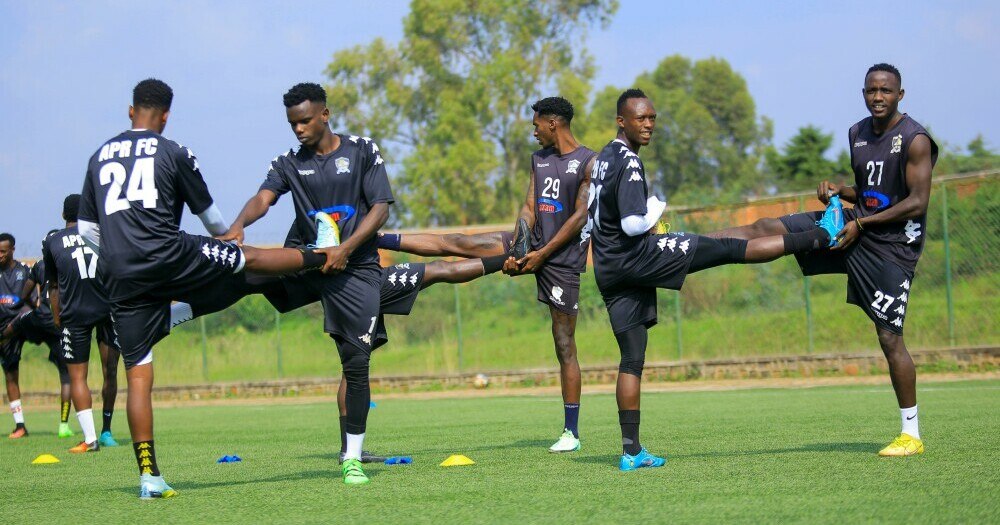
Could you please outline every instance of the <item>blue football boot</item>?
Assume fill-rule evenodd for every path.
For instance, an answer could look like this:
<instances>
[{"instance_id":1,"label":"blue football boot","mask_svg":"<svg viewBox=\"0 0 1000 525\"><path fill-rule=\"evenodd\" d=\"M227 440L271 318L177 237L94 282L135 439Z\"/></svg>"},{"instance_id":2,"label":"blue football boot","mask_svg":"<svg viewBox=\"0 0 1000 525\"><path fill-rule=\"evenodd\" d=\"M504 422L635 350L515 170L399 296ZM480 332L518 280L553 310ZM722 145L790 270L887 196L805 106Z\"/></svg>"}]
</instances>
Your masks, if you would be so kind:
<instances>
[{"instance_id":1,"label":"blue football boot","mask_svg":"<svg viewBox=\"0 0 1000 525\"><path fill-rule=\"evenodd\" d=\"M844 227L844 216L842 204L838 196L831 196L828 205L821 218L816 224L828 232L830 236L829 248L837 244L837 236Z\"/></svg>"},{"instance_id":2,"label":"blue football boot","mask_svg":"<svg viewBox=\"0 0 1000 525\"><path fill-rule=\"evenodd\" d=\"M661 467L665 464L666 459L652 455L643 447L637 455L622 454L619 467L621 471L632 471L641 468L650 468Z\"/></svg>"}]
</instances>

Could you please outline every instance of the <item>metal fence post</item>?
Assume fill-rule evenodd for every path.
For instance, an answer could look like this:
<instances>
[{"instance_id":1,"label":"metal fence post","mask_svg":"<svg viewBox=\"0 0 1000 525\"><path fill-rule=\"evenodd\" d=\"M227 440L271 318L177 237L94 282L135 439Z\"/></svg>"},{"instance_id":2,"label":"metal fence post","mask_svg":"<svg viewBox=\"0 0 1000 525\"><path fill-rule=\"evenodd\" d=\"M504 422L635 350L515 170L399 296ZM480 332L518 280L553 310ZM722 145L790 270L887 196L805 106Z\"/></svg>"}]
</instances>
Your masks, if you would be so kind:
<instances>
[{"instance_id":1,"label":"metal fence post","mask_svg":"<svg viewBox=\"0 0 1000 525\"><path fill-rule=\"evenodd\" d=\"M676 329L677 351L677 359L681 360L683 355L682 348L682 315L680 291L678 289L675 293L675 319Z\"/></svg>"},{"instance_id":2,"label":"metal fence post","mask_svg":"<svg viewBox=\"0 0 1000 525\"><path fill-rule=\"evenodd\" d=\"M811 305L811 299L810 280L809 276L803 275L803 289L805 305L807 330L807 353L812 353L814 346L814 338L813 319ZM799 202L799 212L805 212L805 197L800 195L798 200Z\"/></svg>"},{"instance_id":3,"label":"metal fence post","mask_svg":"<svg viewBox=\"0 0 1000 525\"><path fill-rule=\"evenodd\" d=\"M952 282L951 261L949 234L949 222L948 189L946 184L942 183L942 213L943 239L945 263L946 296L949 342L950 346L955 346L955 335Z\"/></svg>"},{"instance_id":4,"label":"metal fence post","mask_svg":"<svg viewBox=\"0 0 1000 525\"><path fill-rule=\"evenodd\" d=\"M208 381L207 346L207 334L205 322L205 317L199 317L202 346L202 372L203 380Z\"/></svg>"},{"instance_id":5,"label":"metal fence post","mask_svg":"<svg viewBox=\"0 0 1000 525\"><path fill-rule=\"evenodd\" d=\"M275 341L277 356L277 374L279 378L283 378L283 361L281 341L281 334L280 313L275 310Z\"/></svg>"},{"instance_id":6,"label":"metal fence post","mask_svg":"<svg viewBox=\"0 0 1000 525\"><path fill-rule=\"evenodd\" d=\"M462 335L463 337L461 310L461 305L460 303L458 285L452 287L454 290L455 310L456 316L457 343L458 361L458 369L460 372L463 368L463 342Z\"/></svg>"}]
</instances>

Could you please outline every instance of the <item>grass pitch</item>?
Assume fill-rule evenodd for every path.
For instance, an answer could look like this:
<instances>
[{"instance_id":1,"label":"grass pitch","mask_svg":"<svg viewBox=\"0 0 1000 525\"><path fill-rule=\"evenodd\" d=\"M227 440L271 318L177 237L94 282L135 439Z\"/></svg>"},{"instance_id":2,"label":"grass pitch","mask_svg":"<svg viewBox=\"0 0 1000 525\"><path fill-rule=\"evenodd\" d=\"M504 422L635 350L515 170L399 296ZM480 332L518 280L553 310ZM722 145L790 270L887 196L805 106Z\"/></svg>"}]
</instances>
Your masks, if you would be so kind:
<instances>
[{"instance_id":1,"label":"grass pitch","mask_svg":"<svg viewBox=\"0 0 1000 525\"><path fill-rule=\"evenodd\" d=\"M139 502L131 446L123 446L80 457L64 452L73 443L55 438L56 411L26 408L31 438L0 442L0 516L12 523L71 523L83 517L97 523L561 523L798 522L997 523L1000 519L1000 381L920 384L921 430L929 451L919 458L877 458L874 453L897 434L900 420L888 385L705 392L647 393L643 400L641 441L653 451L668 454L665 468L625 473L617 471L618 433L616 406L612 395L584 395L581 414L582 452L553 456L545 450L560 432L562 405L557 397L504 397L457 399L386 399L372 410L366 447L378 452L413 455L414 465L368 467L368 486L348 487L341 483L336 458L339 442L335 404L218 406L157 409L157 446L160 466L180 497L166 501ZM436 465L451 453L465 453L477 462L475 466L442 468ZM59 465L35 466L29 462L45 451L61 458ZM119 439L128 436L122 409L114 426ZM243 463L215 464L223 454L240 454Z\"/></svg>"}]
</instances>

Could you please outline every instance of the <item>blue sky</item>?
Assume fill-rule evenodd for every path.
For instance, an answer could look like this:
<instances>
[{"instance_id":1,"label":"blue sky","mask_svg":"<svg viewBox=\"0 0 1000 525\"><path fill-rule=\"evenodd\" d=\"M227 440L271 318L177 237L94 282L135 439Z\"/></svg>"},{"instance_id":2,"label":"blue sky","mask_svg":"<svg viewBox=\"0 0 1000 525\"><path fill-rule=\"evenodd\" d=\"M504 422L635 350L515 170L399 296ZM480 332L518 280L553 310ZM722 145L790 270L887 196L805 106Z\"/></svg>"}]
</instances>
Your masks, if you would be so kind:
<instances>
[{"instance_id":1,"label":"blue sky","mask_svg":"<svg viewBox=\"0 0 1000 525\"><path fill-rule=\"evenodd\" d=\"M293 83L305 80L323 82L322 70L336 50L367 42L376 37L398 42L409 2L397 1L291 3L259 1L178 2L112 1L74 2L28 2L0 0L0 140L0 192L5 206L0 228L18 236L18 256L37 257L41 235L58 225L62 198L81 187L87 158L106 139L128 126L127 109L134 83L150 75L169 81L176 93L167 135L193 148L225 217L232 219L263 178L268 160L295 143L285 121L280 96ZM865 69L874 62L889 61L901 68L907 95L902 108L931 128L937 139L962 146L980 132L994 148L1000 139L1000 106L991 97L1000 81L997 3L985 2L742 1L653 2L624 0L610 27L590 30L586 39L598 69L595 85L625 87L641 72L653 68L662 57L676 53L694 58L723 57L746 78L760 113L774 119L776 144L782 144L801 126L811 123L836 134L838 150L849 125L865 115L859 91ZM283 202L249 232L249 241L276 242L284 236L293 211ZM201 225L187 217L185 227L201 233Z\"/></svg>"}]
</instances>

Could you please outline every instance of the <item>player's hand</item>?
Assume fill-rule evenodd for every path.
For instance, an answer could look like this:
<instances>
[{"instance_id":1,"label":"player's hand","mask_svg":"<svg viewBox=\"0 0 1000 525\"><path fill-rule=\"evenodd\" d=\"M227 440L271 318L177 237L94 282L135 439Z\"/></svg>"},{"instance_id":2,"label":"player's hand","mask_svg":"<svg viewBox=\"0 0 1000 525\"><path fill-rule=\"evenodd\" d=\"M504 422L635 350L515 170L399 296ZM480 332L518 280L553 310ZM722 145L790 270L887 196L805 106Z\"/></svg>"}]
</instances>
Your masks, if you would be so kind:
<instances>
[{"instance_id":1,"label":"player's hand","mask_svg":"<svg viewBox=\"0 0 1000 525\"><path fill-rule=\"evenodd\" d=\"M518 264L514 257L510 256L505 260L502 268L502 272L510 276L514 276L519 275L522 273Z\"/></svg>"},{"instance_id":2,"label":"player's hand","mask_svg":"<svg viewBox=\"0 0 1000 525\"><path fill-rule=\"evenodd\" d=\"M322 273L327 274L337 273L346 269L349 257L351 252L342 245L316 249L313 252L320 253L324 253L327 259L321 270Z\"/></svg>"},{"instance_id":3,"label":"player's hand","mask_svg":"<svg viewBox=\"0 0 1000 525\"><path fill-rule=\"evenodd\" d=\"M827 181L822 181L819 185L817 191L817 197L824 205L829 204L829 200L830 196L839 195L843 185L839 185L835 183Z\"/></svg>"},{"instance_id":4,"label":"player's hand","mask_svg":"<svg viewBox=\"0 0 1000 525\"><path fill-rule=\"evenodd\" d=\"M531 251L521 259L517 261L518 266L520 267L521 273L534 273L542 266L547 258L547 255L540 251Z\"/></svg>"},{"instance_id":5,"label":"player's hand","mask_svg":"<svg viewBox=\"0 0 1000 525\"><path fill-rule=\"evenodd\" d=\"M838 251L846 249L859 239L860 235L857 225L854 221L846 223L843 229L837 234L836 238L837 244L829 249L834 251Z\"/></svg>"},{"instance_id":6,"label":"player's hand","mask_svg":"<svg viewBox=\"0 0 1000 525\"><path fill-rule=\"evenodd\" d=\"M215 238L222 241L230 241L234 242L239 246L243 246L244 236L244 227L233 224L226 233L220 236L216 236Z\"/></svg>"}]
</instances>

